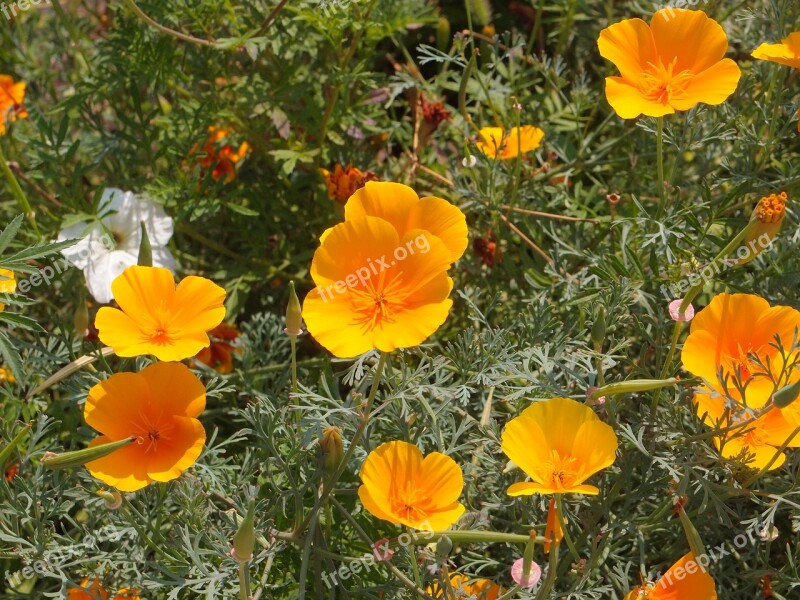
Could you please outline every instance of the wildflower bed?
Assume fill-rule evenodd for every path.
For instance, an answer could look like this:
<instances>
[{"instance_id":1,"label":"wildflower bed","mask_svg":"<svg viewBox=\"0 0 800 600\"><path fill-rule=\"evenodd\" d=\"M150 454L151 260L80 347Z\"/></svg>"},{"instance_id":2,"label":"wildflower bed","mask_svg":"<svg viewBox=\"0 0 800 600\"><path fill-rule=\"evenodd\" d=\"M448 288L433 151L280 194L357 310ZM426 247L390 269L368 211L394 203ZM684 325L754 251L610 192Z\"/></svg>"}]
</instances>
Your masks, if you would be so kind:
<instances>
[{"instance_id":1,"label":"wildflower bed","mask_svg":"<svg viewBox=\"0 0 800 600\"><path fill-rule=\"evenodd\" d=\"M800 6L787 0L695 3L444 0L273 0L253 3L84 1L10 5L0 33L0 416L0 598L362 598L704 600L796 597L799 577L800 320L797 198L800 181Z\"/></svg>"}]
</instances>

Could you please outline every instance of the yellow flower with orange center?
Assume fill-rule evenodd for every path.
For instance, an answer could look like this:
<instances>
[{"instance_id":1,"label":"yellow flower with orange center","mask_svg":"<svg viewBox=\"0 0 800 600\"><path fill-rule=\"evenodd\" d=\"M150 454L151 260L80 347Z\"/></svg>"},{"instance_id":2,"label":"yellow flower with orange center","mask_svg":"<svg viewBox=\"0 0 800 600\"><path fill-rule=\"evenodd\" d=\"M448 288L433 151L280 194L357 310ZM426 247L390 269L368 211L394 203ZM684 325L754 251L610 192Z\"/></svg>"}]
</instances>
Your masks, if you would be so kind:
<instances>
[{"instance_id":1,"label":"yellow flower with orange center","mask_svg":"<svg viewBox=\"0 0 800 600\"><path fill-rule=\"evenodd\" d=\"M203 155L196 160L204 170L212 169L212 178L217 181L224 177L226 183L232 182L236 175L236 165L246 157L251 151L250 145L245 141L239 144L238 149L228 141L233 137L233 130L213 125L208 128L209 135L203 147ZM197 154L198 146L194 145L189 154Z\"/></svg>"},{"instance_id":2,"label":"yellow flower with orange center","mask_svg":"<svg viewBox=\"0 0 800 600\"><path fill-rule=\"evenodd\" d=\"M416 346L433 334L445 321L452 303L449 297L453 282L446 272L463 253L468 243L465 217L458 208L439 198L429 197L420 199L412 189L400 184L371 182L351 196L345 208L345 222L324 232L312 262L311 275L316 286L305 298L302 315L309 331L317 341L338 357L351 358L373 349L385 351Z\"/></svg>"},{"instance_id":3,"label":"yellow flower with orange center","mask_svg":"<svg viewBox=\"0 0 800 600\"><path fill-rule=\"evenodd\" d=\"M16 290L16 284L15 275L13 271L6 269L0 268L0 294L13 294ZM4 310L5 306L1 301L0 304L0 311Z\"/></svg>"},{"instance_id":4,"label":"yellow flower with orange center","mask_svg":"<svg viewBox=\"0 0 800 600\"><path fill-rule=\"evenodd\" d=\"M767 301L756 295L723 293L714 297L707 307L698 313L691 323L690 333L683 346L682 359L684 368L695 376L703 378L708 386L720 396L727 396L744 407L758 409L765 406L776 390L800 379L800 368L790 368L800 357L800 352L791 348L795 333L800 326L800 312L788 306L771 307ZM736 384L737 379L743 388L744 396ZM776 335L779 339L781 348L777 346Z\"/></svg>"},{"instance_id":5,"label":"yellow flower with orange center","mask_svg":"<svg viewBox=\"0 0 800 600\"><path fill-rule=\"evenodd\" d=\"M23 105L25 94L26 84L23 82L14 82L13 77L6 75L0 75L0 135L4 135L6 131L6 124L21 119L27 118L28 114Z\"/></svg>"},{"instance_id":6,"label":"yellow flower with orange center","mask_svg":"<svg viewBox=\"0 0 800 600\"><path fill-rule=\"evenodd\" d=\"M67 600L96 600L99 598L106 600L109 598L109 593L101 584L99 578L96 578L90 582L89 578L84 578L81 583L80 588L71 588L67 590ZM138 591L125 588L120 590L113 596L112 600L139 600Z\"/></svg>"},{"instance_id":7,"label":"yellow flower with orange center","mask_svg":"<svg viewBox=\"0 0 800 600\"><path fill-rule=\"evenodd\" d=\"M209 346L210 340L207 333L220 324L226 313L223 303L226 294L224 289L205 278L194 276L186 277L176 286L171 272L166 268L131 266L112 282L112 293L120 308L103 307L98 311L95 321L99 338L105 344L112 347L118 356L127 357L152 354L160 360L175 361L195 356L201 349Z\"/></svg>"},{"instance_id":8,"label":"yellow flower with orange center","mask_svg":"<svg viewBox=\"0 0 800 600\"><path fill-rule=\"evenodd\" d=\"M619 68L620 76L606 77L606 96L613 109L622 118L635 118L642 114L657 117L689 109L700 103L716 105L725 101L736 89L741 73L735 62L724 57L728 47L728 40L722 27L703 12L676 8L667 8L656 12L649 26L642 19L628 19L612 25L601 32L598 41L599 53Z\"/></svg>"},{"instance_id":9,"label":"yellow flower with orange center","mask_svg":"<svg viewBox=\"0 0 800 600\"><path fill-rule=\"evenodd\" d=\"M530 124L522 127L514 127L508 132L498 127L484 127L479 131L480 139L477 143L478 148L488 157L504 160L512 159L518 156L539 148L544 137L544 131Z\"/></svg>"},{"instance_id":10,"label":"yellow flower with orange center","mask_svg":"<svg viewBox=\"0 0 800 600\"><path fill-rule=\"evenodd\" d=\"M800 436L793 436L796 426L800 425L793 416L800 414L793 408L781 410L775 408L753 421L754 411L747 409L739 403L727 400L705 386L701 386L696 392L694 398L697 414L710 428L734 428L714 438L715 445L723 457L731 459L741 458L748 467L759 470L769 466L769 470L774 470L782 466L785 461L785 455L778 450L785 442L788 447L800 447ZM742 423L741 427L736 428L737 423Z\"/></svg>"},{"instance_id":11,"label":"yellow flower with orange center","mask_svg":"<svg viewBox=\"0 0 800 600\"><path fill-rule=\"evenodd\" d=\"M455 523L465 511L465 507L457 501L463 491L463 478L461 469L452 458L438 452L433 452L424 457L422 453L415 445L402 441L393 441L382 444L369 454L362 465L359 475L362 483L358 490L359 497L365 509L377 518L416 529L428 531L438 531L446 529Z\"/></svg>"},{"instance_id":12,"label":"yellow flower with orange center","mask_svg":"<svg viewBox=\"0 0 800 600\"><path fill-rule=\"evenodd\" d=\"M625 596L624 600L717 600L717 594L714 580L705 569L702 563L690 552L685 555L677 562L656 582L649 582L635 588Z\"/></svg>"},{"instance_id":13,"label":"yellow flower with orange center","mask_svg":"<svg viewBox=\"0 0 800 600\"><path fill-rule=\"evenodd\" d=\"M511 461L531 478L532 482L518 482L508 488L507 493L512 496L529 495L537 493L546 494L578 493L592 495L599 494L599 488L584 483L589 477L613 464L618 446L617 439L612 427L602 422L591 408L574 400L563 398L555 398L545 401L534 403L507 424L502 436L501 448Z\"/></svg>"},{"instance_id":14,"label":"yellow flower with orange center","mask_svg":"<svg viewBox=\"0 0 800 600\"><path fill-rule=\"evenodd\" d=\"M500 586L488 579L478 579L471 583L469 579L464 575L459 573L454 573L450 578L450 586L456 595L455 598L474 598L477 600L495 600L506 591ZM426 592L435 598L450 598L447 594L447 589L442 589L440 584L437 582L432 585L427 586Z\"/></svg>"},{"instance_id":15,"label":"yellow flower with orange center","mask_svg":"<svg viewBox=\"0 0 800 600\"><path fill-rule=\"evenodd\" d=\"M769 61L795 68L800 68L800 31L789 34L781 43L762 43L757 49L752 52L752 56L757 59Z\"/></svg>"},{"instance_id":16,"label":"yellow flower with orange center","mask_svg":"<svg viewBox=\"0 0 800 600\"><path fill-rule=\"evenodd\" d=\"M85 464L91 475L122 492L136 491L155 481L166 482L177 478L196 461L202 451L206 437L204 428L197 418L204 410L206 399L205 387L183 363L157 362L136 373L119 373L91 387L83 413L87 424L102 434L90 442L90 447L134 437L138 440L102 458Z\"/></svg>"},{"instance_id":17,"label":"yellow flower with orange center","mask_svg":"<svg viewBox=\"0 0 800 600\"><path fill-rule=\"evenodd\" d=\"M362 171L350 164L343 168L341 164L336 164L332 172L326 169L319 169L325 179L329 197L336 202L343 205L347 203L348 199L359 189L363 187L368 181L377 181L378 177L373 173L369 171Z\"/></svg>"}]
</instances>

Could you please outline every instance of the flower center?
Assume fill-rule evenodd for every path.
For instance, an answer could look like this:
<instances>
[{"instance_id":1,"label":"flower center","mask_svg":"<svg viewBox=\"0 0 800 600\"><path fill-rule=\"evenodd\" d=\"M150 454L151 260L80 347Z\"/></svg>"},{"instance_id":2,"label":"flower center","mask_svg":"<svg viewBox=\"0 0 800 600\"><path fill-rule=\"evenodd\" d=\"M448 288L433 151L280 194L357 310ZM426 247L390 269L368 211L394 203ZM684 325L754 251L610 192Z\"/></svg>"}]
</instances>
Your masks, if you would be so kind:
<instances>
[{"instance_id":1,"label":"flower center","mask_svg":"<svg viewBox=\"0 0 800 600\"><path fill-rule=\"evenodd\" d=\"M547 465L549 473L550 484L557 489L570 489L577 483L578 473L576 466L577 458L570 456L562 456L555 450L551 450L551 458Z\"/></svg>"},{"instance_id":2,"label":"flower center","mask_svg":"<svg viewBox=\"0 0 800 600\"><path fill-rule=\"evenodd\" d=\"M671 100L682 96L695 74L687 68L675 74L675 68L677 61L677 57L666 66L661 61L657 64L648 63L648 69L642 72L640 78L640 89L645 97L652 102L664 105L669 105Z\"/></svg>"},{"instance_id":3,"label":"flower center","mask_svg":"<svg viewBox=\"0 0 800 600\"><path fill-rule=\"evenodd\" d=\"M166 345L170 344L171 340L167 328L163 326L159 326L153 334L149 338L149 342L158 345Z\"/></svg>"},{"instance_id":4,"label":"flower center","mask_svg":"<svg viewBox=\"0 0 800 600\"><path fill-rule=\"evenodd\" d=\"M390 323L394 322L396 315L404 309L403 303L404 297L402 286L402 280L401 276L394 276L388 283L385 276L386 272L381 272L377 283L373 283L371 278L364 287L350 288L350 297L355 312L359 315L355 320L365 332L380 328L385 323Z\"/></svg>"}]
</instances>

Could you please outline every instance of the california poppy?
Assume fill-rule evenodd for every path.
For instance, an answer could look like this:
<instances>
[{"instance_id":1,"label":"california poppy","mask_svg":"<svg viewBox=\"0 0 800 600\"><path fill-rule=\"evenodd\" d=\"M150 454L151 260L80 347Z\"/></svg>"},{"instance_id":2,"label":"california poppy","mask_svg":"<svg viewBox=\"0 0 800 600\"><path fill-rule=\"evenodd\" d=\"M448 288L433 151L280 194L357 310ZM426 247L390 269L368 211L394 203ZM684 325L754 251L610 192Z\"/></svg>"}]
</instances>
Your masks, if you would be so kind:
<instances>
[{"instance_id":1,"label":"california poppy","mask_svg":"<svg viewBox=\"0 0 800 600\"><path fill-rule=\"evenodd\" d=\"M450 586L455 593L457 598L474 598L477 600L495 600L504 593L504 589L500 586L490 580L481 578L470 582L469 578L460 573L453 573L450 578ZM432 585L427 586L426 592L435 598L446 598L450 600L446 593L447 589L445 589L437 582Z\"/></svg>"},{"instance_id":2,"label":"california poppy","mask_svg":"<svg viewBox=\"0 0 800 600\"><path fill-rule=\"evenodd\" d=\"M789 34L781 43L762 43L757 49L752 52L752 56L757 59L769 61L795 68L800 68L800 31Z\"/></svg>"},{"instance_id":3,"label":"california poppy","mask_svg":"<svg viewBox=\"0 0 800 600\"><path fill-rule=\"evenodd\" d=\"M90 442L90 447L136 436L137 442L122 448L102 458L87 463L86 467L93 476L123 492L136 491L155 481L164 482L177 478L196 461L202 451L206 437L204 428L197 418L204 410L206 396L204 386L183 363L157 362L136 373L117 373L92 387L85 404L84 415L87 424L103 434Z\"/></svg>"},{"instance_id":4,"label":"california poppy","mask_svg":"<svg viewBox=\"0 0 800 600\"><path fill-rule=\"evenodd\" d=\"M345 358L354 357L373 349L387 351L419 345L438 329L446 319L452 304L449 296L453 283L447 273L453 257L440 239L421 229L409 230L401 236L391 223L381 218L371 216L348 219L327 232L312 261L311 274L316 286L305 298L302 314L308 330L315 339L337 357Z\"/></svg>"},{"instance_id":5,"label":"california poppy","mask_svg":"<svg viewBox=\"0 0 800 600\"><path fill-rule=\"evenodd\" d=\"M507 493L512 496L528 495L537 493L546 494L577 493L595 495L599 493L599 488L583 483L592 475L614 463L618 442L612 427L601 421L589 406L564 397L533 403L519 415L508 422L502 435L501 447L504 453L534 481L515 483L508 488Z\"/></svg>"},{"instance_id":6,"label":"california poppy","mask_svg":"<svg viewBox=\"0 0 800 600\"><path fill-rule=\"evenodd\" d=\"M706 308L700 311L691 322L691 328L682 350L683 367L695 376L703 378L709 387L721 396L727 396L747 408L759 409L768 402L776 390L800 379L800 369L786 369L800 358L800 352L790 350L800 325L800 312L788 306L770 306L766 300L756 295L723 293L714 297ZM737 383L743 387L744 397L738 388ZM776 335L780 342L781 349L777 346Z\"/></svg>"},{"instance_id":7,"label":"california poppy","mask_svg":"<svg viewBox=\"0 0 800 600\"><path fill-rule=\"evenodd\" d=\"M703 12L676 8L666 8L655 13L649 26L642 20L637 18L624 20L601 31L598 41L599 53L617 66L621 76L606 77L606 97L618 116L626 119L635 118L642 114L657 117L689 109L700 103L716 105L725 101L736 89L741 73L735 62L724 57L728 47L727 37L722 27Z\"/></svg>"},{"instance_id":8,"label":"california poppy","mask_svg":"<svg viewBox=\"0 0 800 600\"><path fill-rule=\"evenodd\" d=\"M118 356L127 357L151 354L161 360L174 361L191 357L210 344L207 332L219 325L225 315L225 290L207 279L195 276L186 277L176 286L171 272L165 268L133 266L126 269L112 284L112 294L121 308L103 307L98 311L95 321L100 341L112 347Z\"/></svg>"},{"instance_id":9,"label":"california poppy","mask_svg":"<svg viewBox=\"0 0 800 600\"><path fill-rule=\"evenodd\" d=\"M503 160L508 160L539 148L544 137L544 131L534 126L528 125L521 127L513 127L509 132L497 127L483 127L479 133L481 139L476 143L478 147L486 156Z\"/></svg>"},{"instance_id":10,"label":"california poppy","mask_svg":"<svg viewBox=\"0 0 800 600\"><path fill-rule=\"evenodd\" d=\"M625 600L716 600L717 596L714 579L709 575L700 561L690 552L685 555L677 562L656 582L649 582L635 588L625 596Z\"/></svg>"},{"instance_id":11,"label":"california poppy","mask_svg":"<svg viewBox=\"0 0 800 600\"><path fill-rule=\"evenodd\" d=\"M14 272L7 269L0 268L0 294L13 294L16 290L16 281ZM0 304L0 311L4 310L5 306L1 301Z\"/></svg>"},{"instance_id":12,"label":"california poppy","mask_svg":"<svg viewBox=\"0 0 800 600\"><path fill-rule=\"evenodd\" d=\"M240 351L230 342L234 342L240 335L238 328L232 324L222 323L212 330L208 334L211 341L210 345L199 352L194 358L198 361L216 370L217 372L225 374L233 371L233 354Z\"/></svg>"},{"instance_id":13,"label":"california poppy","mask_svg":"<svg viewBox=\"0 0 800 600\"><path fill-rule=\"evenodd\" d=\"M369 454L362 465L359 475L363 484L358 488L358 495L365 509L375 517L397 524L402 524L419 530L432 531L444 530L454 524L465 511L465 507L457 501L463 491L463 478L461 469L453 459L438 452L433 452L424 457L422 453L415 445L402 441L385 442Z\"/></svg>"},{"instance_id":14,"label":"california poppy","mask_svg":"<svg viewBox=\"0 0 800 600\"><path fill-rule=\"evenodd\" d=\"M6 133L6 124L17 120L27 118L28 114L23 105L25 94L26 84L23 82L15 82L11 76L7 75L0 75L0 136Z\"/></svg>"},{"instance_id":15,"label":"california poppy","mask_svg":"<svg viewBox=\"0 0 800 600\"><path fill-rule=\"evenodd\" d=\"M67 590L67 600L96 600L99 598L105 600L109 599L109 593L101 584L99 578L95 578L90 584L89 578L84 578L79 588L71 588ZM113 596L112 600L139 600L138 590L121 589Z\"/></svg>"}]
</instances>

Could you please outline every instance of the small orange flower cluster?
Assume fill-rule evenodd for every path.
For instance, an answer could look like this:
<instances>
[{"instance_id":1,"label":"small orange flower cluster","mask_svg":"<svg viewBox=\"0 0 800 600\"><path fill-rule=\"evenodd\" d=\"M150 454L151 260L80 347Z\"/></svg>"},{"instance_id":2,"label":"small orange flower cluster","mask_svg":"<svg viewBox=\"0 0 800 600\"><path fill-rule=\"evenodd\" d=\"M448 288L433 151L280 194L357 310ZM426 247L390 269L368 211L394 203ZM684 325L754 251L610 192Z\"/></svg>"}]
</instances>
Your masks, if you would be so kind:
<instances>
[{"instance_id":1,"label":"small orange flower cluster","mask_svg":"<svg viewBox=\"0 0 800 600\"><path fill-rule=\"evenodd\" d=\"M350 197L358 190L365 186L367 182L374 181L378 181L378 177L373 173L369 171L363 172L350 164L343 168L340 164L336 164L333 172L326 169L319 169L325 179L329 197L336 202L344 206Z\"/></svg>"},{"instance_id":2,"label":"small orange flower cluster","mask_svg":"<svg viewBox=\"0 0 800 600\"><path fill-rule=\"evenodd\" d=\"M67 600L96 600L98 599L109 600L109 593L102 585L99 579L96 578L90 582L89 578L84 578L79 588L71 588L67 590ZM139 591L125 588L118 591L110 600L139 600Z\"/></svg>"},{"instance_id":3,"label":"small orange flower cluster","mask_svg":"<svg viewBox=\"0 0 800 600\"><path fill-rule=\"evenodd\" d=\"M203 169L203 174L210 169L213 180L218 181L224 177L225 183L231 183L236 178L236 165L246 157L251 151L250 145L245 141L240 143L237 150L228 140L232 137L233 130L213 125L208 128L209 135L203 146L203 155L196 160ZM198 147L196 144L189 153L193 155L198 153Z\"/></svg>"},{"instance_id":4,"label":"small orange flower cluster","mask_svg":"<svg viewBox=\"0 0 800 600\"><path fill-rule=\"evenodd\" d=\"M25 96L26 84L23 82L15 82L10 75L0 75L0 135L4 135L6 131L6 127L7 123L27 118L28 114L23 104Z\"/></svg>"},{"instance_id":5,"label":"small orange flower cluster","mask_svg":"<svg viewBox=\"0 0 800 600\"><path fill-rule=\"evenodd\" d=\"M455 573L450 578L450 587L455 593L457 598L468 598L472 597L478 600L497 600L505 591L502 587L487 579L478 579L471 583L467 577L459 573ZM451 598L447 595L448 589L444 588L438 582L433 585L426 588L426 592L436 598Z\"/></svg>"}]
</instances>

